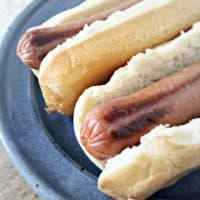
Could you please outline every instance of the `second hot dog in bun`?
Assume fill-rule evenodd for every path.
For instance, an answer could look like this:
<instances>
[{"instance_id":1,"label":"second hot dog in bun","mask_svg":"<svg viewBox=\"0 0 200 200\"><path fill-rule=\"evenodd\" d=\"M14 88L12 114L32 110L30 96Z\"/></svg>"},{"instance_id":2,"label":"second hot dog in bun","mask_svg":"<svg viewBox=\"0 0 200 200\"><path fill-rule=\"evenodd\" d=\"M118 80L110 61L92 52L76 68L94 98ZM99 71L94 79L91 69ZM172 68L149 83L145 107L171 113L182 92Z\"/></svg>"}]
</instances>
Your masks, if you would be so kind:
<instances>
[{"instance_id":1,"label":"second hot dog in bun","mask_svg":"<svg viewBox=\"0 0 200 200\"><path fill-rule=\"evenodd\" d=\"M172 184L191 171L200 167L200 161L198 156L200 152L200 136L199 132L200 116L200 28L200 21L189 30L171 41L164 44L153 49L148 49L145 53L134 56L128 64L128 65L116 71L111 79L107 84L100 86L94 86L86 90L80 97L76 104L74 116L74 126L77 139L85 152L94 163L103 170L98 181L98 186L101 191L117 199L132 199L137 200L144 199L160 189Z\"/></svg>"}]
</instances>

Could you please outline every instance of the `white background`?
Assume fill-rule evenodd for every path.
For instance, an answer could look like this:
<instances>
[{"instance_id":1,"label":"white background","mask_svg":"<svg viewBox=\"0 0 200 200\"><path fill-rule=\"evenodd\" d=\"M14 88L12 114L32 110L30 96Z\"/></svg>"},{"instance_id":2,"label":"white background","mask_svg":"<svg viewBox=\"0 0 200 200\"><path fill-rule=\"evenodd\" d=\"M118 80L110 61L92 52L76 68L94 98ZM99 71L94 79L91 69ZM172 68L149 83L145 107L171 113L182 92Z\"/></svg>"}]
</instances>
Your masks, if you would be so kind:
<instances>
[{"instance_id":1,"label":"white background","mask_svg":"<svg viewBox=\"0 0 200 200\"><path fill-rule=\"evenodd\" d=\"M0 0L0 39L1 39L4 32L8 26L10 22L15 16L17 14L31 1L29 0Z\"/></svg>"}]
</instances>

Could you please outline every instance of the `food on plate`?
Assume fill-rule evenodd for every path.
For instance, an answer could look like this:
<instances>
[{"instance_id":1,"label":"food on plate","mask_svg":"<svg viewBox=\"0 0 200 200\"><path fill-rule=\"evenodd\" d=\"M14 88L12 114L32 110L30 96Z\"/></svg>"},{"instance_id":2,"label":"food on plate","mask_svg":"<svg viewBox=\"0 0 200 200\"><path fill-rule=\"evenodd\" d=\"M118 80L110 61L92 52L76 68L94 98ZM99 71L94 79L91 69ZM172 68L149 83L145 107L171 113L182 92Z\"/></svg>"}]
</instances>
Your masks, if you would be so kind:
<instances>
[{"instance_id":1,"label":"food on plate","mask_svg":"<svg viewBox=\"0 0 200 200\"><path fill-rule=\"evenodd\" d=\"M160 189L169 186L191 171L200 167L199 155L200 151L200 34L200 0L166 0L162 1L156 0L101 0L91 1L87 0L80 5L70 10L58 14L40 26L31 28L21 37L17 49L17 54L22 61L31 68L38 78L48 112L59 112L66 115L74 115L74 127L77 140L85 153L95 165L103 170L98 180L98 187L100 191L116 199L130 199L139 200L144 199Z\"/></svg>"}]
</instances>

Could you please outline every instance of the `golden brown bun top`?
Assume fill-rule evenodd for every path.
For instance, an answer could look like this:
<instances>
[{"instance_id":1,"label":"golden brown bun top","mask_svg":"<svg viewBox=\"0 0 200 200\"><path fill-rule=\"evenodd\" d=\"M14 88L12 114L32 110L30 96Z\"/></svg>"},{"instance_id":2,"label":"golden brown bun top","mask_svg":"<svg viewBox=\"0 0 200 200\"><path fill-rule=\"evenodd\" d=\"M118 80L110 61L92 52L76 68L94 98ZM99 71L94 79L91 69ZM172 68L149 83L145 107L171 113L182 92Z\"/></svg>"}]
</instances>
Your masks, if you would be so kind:
<instances>
[{"instance_id":1,"label":"golden brown bun top","mask_svg":"<svg viewBox=\"0 0 200 200\"><path fill-rule=\"evenodd\" d=\"M40 71L39 80L46 103L49 111L57 111L64 114L72 115L76 101L83 91L90 86L99 84L107 80L116 69L124 65L134 55L145 50L146 48L150 48L167 41L173 38L179 34L181 30L189 29L193 23L200 20L200 1L194 0L189 1L185 0L169 0L163 1L153 0L151 1L145 0L123 12L119 12L110 16L106 21L102 21L96 22L87 27L72 39L67 40L63 45L59 46L47 55L47 57L43 60Z\"/></svg>"}]
</instances>

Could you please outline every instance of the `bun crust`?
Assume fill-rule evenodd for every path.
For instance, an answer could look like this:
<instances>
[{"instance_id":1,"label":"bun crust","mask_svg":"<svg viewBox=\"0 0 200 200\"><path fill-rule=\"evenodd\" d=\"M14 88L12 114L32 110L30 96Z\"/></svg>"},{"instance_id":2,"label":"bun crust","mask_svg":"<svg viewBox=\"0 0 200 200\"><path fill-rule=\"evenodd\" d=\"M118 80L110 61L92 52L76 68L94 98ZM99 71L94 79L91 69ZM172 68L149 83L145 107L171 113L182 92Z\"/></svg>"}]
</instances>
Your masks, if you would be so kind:
<instances>
[{"instance_id":1,"label":"bun crust","mask_svg":"<svg viewBox=\"0 0 200 200\"><path fill-rule=\"evenodd\" d=\"M80 140L80 131L82 123L86 114L90 111L96 106L105 101L122 96L126 96L143 88L148 86L154 82L174 73L180 70L186 66L196 62L200 61L200 21L194 25L192 29L185 33L182 33L180 36L173 40L155 48L146 50L146 52L135 56L129 62L127 66L123 67L116 71L107 84L100 86L94 86L88 89L82 94L77 102L75 109L74 116L74 127L76 135L77 140L85 152L88 156L98 167L103 168L105 161L97 160L86 151L82 144Z\"/></svg>"},{"instance_id":2,"label":"bun crust","mask_svg":"<svg viewBox=\"0 0 200 200\"><path fill-rule=\"evenodd\" d=\"M141 139L141 144L137 147L125 150L120 154L109 160L98 181L98 186L101 191L117 199L125 200L128 199L141 200L146 198L163 187L169 186L191 171L200 167L200 161L199 157L200 151L200 117L190 122L189 124L177 127L170 128L166 126L159 126Z\"/></svg>"},{"instance_id":3,"label":"bun crust","mask_svg":"<svg viewBox=\"0 0 200 200\"><path fill-rule=\"evenodd\" d=\"M128 9L124 12L118 12L112 15L105 21L94 22L93 24L87 27L71 40L67 40L63 45L59 46L47 55L42 63L39 78L39 80L46 103L49 111L57 111L61 113L71 115L73 112L76 101L83 91L90 86L102 83L118 68L124 65L131 57L139 52L143 52L146 48L150 48L167 41L175 37L183 30L190 28L192 24L200 19L200 1L193 0L189 1L185 0L169 0L163 1L153 0L151 1L145 0Z\"/></svg>"}]
</instances>

